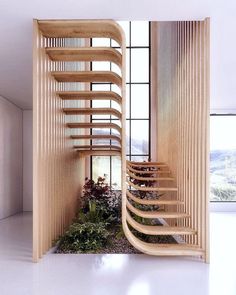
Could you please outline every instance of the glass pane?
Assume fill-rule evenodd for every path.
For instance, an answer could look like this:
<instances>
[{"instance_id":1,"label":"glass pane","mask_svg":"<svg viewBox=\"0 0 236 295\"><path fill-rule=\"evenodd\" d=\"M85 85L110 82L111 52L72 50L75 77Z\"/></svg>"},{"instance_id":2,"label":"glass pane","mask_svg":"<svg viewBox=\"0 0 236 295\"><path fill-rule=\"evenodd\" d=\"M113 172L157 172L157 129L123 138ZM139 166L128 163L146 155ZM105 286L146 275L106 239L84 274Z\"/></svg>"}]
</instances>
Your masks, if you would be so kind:
<instances>
[{"instance_id":1,"label":"glass pane","mask_svg":"<svg viewBox=\"0 0 236 295\"><path fill-rule=\"evenodd\" d=\"M129 41L130 37L128 36L130 36L129 31L129 21L118 21L118 23L123 29L125 33L126 39L126 46L129 46ZM112 44L113 48L115 45L115 47L120 46L116 41L112 40Z\"/></svg>"},{"instance_id":2,"label":"glass pane","mask_svg":"<svg viewBox=\"0 0 236 295\"><path fill-rule=\"evenodd\" d=\"M145 82L149 82L149 50L147 49L131 49L131 82L141 82L141 83Z\"/></svg>"},{"instance_id":3,"label":"glass pane","mask_svg":"<svg viewBox=\"0 0 236 295\"><path fill-rule=\"evenodd\" d=\"M132 96L131 103L131 108L132 118L137 118L148 119L149 117L149 85L145 85L139 84L141 85L131 85L131 98Z\"/></svg>"},{"instance_id":4,"label":"glass pane","mask_svg":"<svg viewBox=\"0 0 236 295\"><path fill-rule=\"evenodd\" d=\"M148 156L132 156L131 159L131 161L141 162L145 161L148 161Z\"/></svg>"},{"instance_id":5,"label":"glass pane","mask_svg":"<svg viewBox=\"0 0 236 295\"><path fill-rule=\"evenodd\" d=\"M126 120L126 154L130 154L130 121L128 120Z\"/></svg>"},{"instance_id":6,"label":"glass pane","mask_svg":"<svg viewBox=\"0 0 236 295\"><path fill-rule=\"evenodd\" d=\"M149 22L147 21L132 21L131 24L131 46L149 46Z\"/></svg>"},{"instance_id":7,"label":"glass pane","mask_svg":"<svg viewBox=\"0 0 236 295\"><path fill-rule=\"evenodd\" d=\"M126 83L129 83L130 81L130 49L126 49Z\"/></svg>"},{"instance_id":8,"label":"glass pane","mask_svg":"<svg viewBox=\"0 0 236 295\"><path fill-rule=\"evenodd\" d=\"M236 116L211 116L210 137L210 154L211 196L211 201L236 201L236 136L231 132L236 129Z\"/></svg>"},{"instance_id":9,"label":"glass pane","mask_svg":"<svg viewBox=\"0 0 236 295\"><path fill-rule=\"evenodd\" d=\"M139 154L137 155L144 154L148 154L148 144L149 124L148 120L133 120L135 121L131 121L131 154Z\"/></svg>"},{"instance_id":10,"label":"glass pane","mask_svg":"<svg viewBox=\"0 0 236 295\"><path fill-rule=\"evenodd\" d=\"M97 108L109 108L110 106L110 101L108 100L93 100L92 103L92 107ZM104 84L92 84L92 90L95 91L110 91L110 85ZM93 115L92 117L93 119L97 118L101 118L102 117L99 115ZM107 119L111 117L108 115L102 115L104 116L102 118Z\"/></svg>"},{"instance_id":11,"label":"glass pane","mask_svg":"<svg viewBox=\"0 0 236 295\"><path fill-rule=\"evenodd\" d=\"M126 85L126 118L130 118L130 85Z\"/></svg>"},{"instance_id":12,"label":"glass pane","mask_svg":"<svg viewBox=\"0 0 236 295\"><path fill-rule=\"evenodd\" d=\"M110 62L96 61L98 62L92 62L92 70L95 71L110 71Z\"/></svg>"},{"instance_id":13,"label":"glass pane","mask_svg":"<svg viewBox=\"0 0 236 295\"><path fill-rule=\"evenodd\" d=\"M120 157L113 156L112 159L112 185L114 188L115 189L121 189L121 161Z\"/></svg>"},{"instance_id":14,"label":"glass pane","mask_svg":"<svg viewBox=\"0 0 236 295\"><path fill-rule=\"evenodd\" d=\"M113 84L111 86L111 90L115 92L120 95L121 95L121 90L117 85Z\"/></svg>"},{"instance_id":15,"label":"glass pane","mask_svg":"<svg viewBox=\"0 0 236 295\"><path fill-rule=\"evenodd\" d=\"M114 63L111 63L111 71L114 72L120 76L121 76L121 70L119 66Z\"/></svg>"},{"instance_id":16,"label":"glass pane","mask_svg":"<svg viewBox=\"0 0 236 295\"><path fill-rule=\"evenodd\" d=\"M94 181L96 181L98 177L106 177L106 180L109 184L110 180L110 157L104 156L93 156L92 159L93 174L92 177Z\"/></svg>"},{"instance_id":17,"label":"glass pane","mask_svg":"<svg viewBox=\"0 0 236 295\"><path fill-rule=\"evenodd\" d=\"M106 47L110 47L110 39L108 38L93 38L92 41L92 46L97 47L101 47L105 46Z\"/></svg>"},{"instance_id":18,"label":"glass pane","mask_svg":"<svg viewBox=\"0 0 236 295\"><path fill-rule=\"evenodd\" d=\"M92 134L96 135L105 134L110 134L110 129L108 128L93 128L92 130ZM94 120L91 122L96 123L110 123L110 120Z\"/></svg>"}]
</instances>

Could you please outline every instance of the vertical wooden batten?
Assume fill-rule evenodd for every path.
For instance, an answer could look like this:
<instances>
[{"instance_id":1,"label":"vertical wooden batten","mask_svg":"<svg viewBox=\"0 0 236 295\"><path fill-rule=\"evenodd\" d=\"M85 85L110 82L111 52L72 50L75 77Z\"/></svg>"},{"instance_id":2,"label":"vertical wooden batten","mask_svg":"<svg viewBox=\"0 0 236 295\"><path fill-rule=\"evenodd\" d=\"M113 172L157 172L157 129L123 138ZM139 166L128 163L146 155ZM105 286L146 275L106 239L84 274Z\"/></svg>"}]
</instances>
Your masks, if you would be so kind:
<instances>
[{"instance_id":1,"label":"vertical wooden batten","mask_svg":"<svg viewBox=\"0 0 236 295\"><path fill-rule=\"evenodd\" d=\"M207 263L209 260L209 234L208 230L209 176L209 69L209 19L202 21L186 21L167 23L159 22L157 35L159 36L159 42L157 52L158 60L157 117L157 161L168 163L173 174L177 179L178 194L177 199L184 201L184 209L190 216L189 220L179 221L178 224L186 227L190 227L195 229L197 233L195 236L183 236L183 240L189 244L197 246L204 251L204 258ZM175 38L171 39L170 34L176 34ZM166 66L164 67L160 64L160 60Z\"/></svg>"}]
</instances>

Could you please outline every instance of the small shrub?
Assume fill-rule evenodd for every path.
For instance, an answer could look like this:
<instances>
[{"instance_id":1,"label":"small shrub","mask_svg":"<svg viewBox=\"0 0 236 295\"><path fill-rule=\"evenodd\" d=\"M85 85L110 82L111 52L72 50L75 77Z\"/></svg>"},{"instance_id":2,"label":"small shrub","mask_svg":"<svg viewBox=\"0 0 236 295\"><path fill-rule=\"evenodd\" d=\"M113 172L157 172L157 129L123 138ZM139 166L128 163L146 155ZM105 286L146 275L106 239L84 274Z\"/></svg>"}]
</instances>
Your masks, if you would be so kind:
<instances>
[{"instance_id":1,"label":"small shrub","mask_svg":"<svg viewBox=\"0 0 236 295\"><path fill-rule=\"evenodd\" d=\"M83 207L82 209L85 214L91 209L89 207L91 202L96 205L97 210L100 211L102 220L106 220L109 219L109 222L118 222L121 217L121 192L113 190L106 182L106 178L98 177L97 182L89 179L84 180L86 181L84 186L82 202Z\"/></svg>"},{"instance_id":2,"label":"small shrub","mask_svg":"<svg viewBox=\"0 0 236 295\"><path fill-rule=\"evenodd\" d=\"M60 239L58 244L58 248L57 252L71 253L95 252L103 247L108 243L109 233L106 228L106 224L102 222L94 223L90 222L86 222L82 224L80 223L76 223L72 224L66 232Z\"/></svg>"}]
</instances>

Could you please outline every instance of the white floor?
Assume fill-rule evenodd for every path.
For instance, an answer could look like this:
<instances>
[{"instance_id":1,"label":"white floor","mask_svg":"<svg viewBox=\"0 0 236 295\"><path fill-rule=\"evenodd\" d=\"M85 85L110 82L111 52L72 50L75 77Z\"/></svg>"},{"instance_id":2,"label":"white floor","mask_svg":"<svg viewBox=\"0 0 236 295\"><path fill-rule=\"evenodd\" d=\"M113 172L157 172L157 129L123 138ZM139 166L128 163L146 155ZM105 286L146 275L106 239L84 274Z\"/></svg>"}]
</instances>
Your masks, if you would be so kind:
<instances>
[{"instance_id":1,"label":"white floor","mask_svg":"<svg viewBox=\"0 0 236 295\"><path fill-rule=\"evenodd\" d=\"M48 254L37 264L31 263L32 234L31 217L29 213L16 215L0 221L0 295L50 295L59 294L68 295L155 295L203 295L207 294L214 295L236 295L236 213L211 213L211 261L210 265L184 258L160 258L143 255L64 255Z\"/></svg>"}]
</instances>

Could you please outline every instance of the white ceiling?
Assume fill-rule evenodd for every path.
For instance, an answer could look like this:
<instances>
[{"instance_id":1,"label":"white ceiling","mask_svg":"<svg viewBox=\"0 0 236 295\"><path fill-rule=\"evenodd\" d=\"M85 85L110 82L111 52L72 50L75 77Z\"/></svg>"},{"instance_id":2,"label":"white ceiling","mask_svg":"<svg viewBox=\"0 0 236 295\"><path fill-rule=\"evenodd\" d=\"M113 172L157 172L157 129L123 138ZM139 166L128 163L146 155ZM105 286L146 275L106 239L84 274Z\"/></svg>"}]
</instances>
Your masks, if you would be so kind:
<instances>
[{"instance_id":1,"label":"white ceiling","mask_svg":"<svg viewBox=\"0 0 236 295\"><path fill-rule=\"evenodd\" d=\"M226 1L218 0L118 0L49 0L0 0L0 95L10 100L23 109L28 109L32 108L32 19L106 19L129 20L166 20L189 19L199 19L208 16L212 17L212 56L211 60L212 64L212 76L214 79L212 83L212 107L215 109L236 109L236 74L231 68L235 69L236 57L236 41L231 40L232 36L235 40L236 20L234 14L236 6L234 0ZM229 30L230 35L227 39L227 30ZM220 49L219 53L216 48Z\"/></svg>"}]
</instances>

